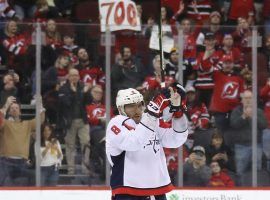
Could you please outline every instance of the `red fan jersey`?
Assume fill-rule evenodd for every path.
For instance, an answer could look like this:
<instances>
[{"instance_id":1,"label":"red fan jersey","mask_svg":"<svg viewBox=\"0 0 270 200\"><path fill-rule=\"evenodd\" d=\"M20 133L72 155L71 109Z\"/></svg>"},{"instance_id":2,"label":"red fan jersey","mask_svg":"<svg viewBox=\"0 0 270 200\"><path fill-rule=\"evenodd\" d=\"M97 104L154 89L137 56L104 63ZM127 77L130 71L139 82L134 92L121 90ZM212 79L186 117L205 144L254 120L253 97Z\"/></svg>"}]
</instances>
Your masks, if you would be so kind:
<instances>
[{"instance_id":1,"label":"red fan jersey","mask_svg":"<svg viewBox=\"0 0 270 200\"><path fill-rule=\"evenodd\" d=\"M99 84L101 85L105 85L105 75L101 68L99 67L93 67L89 68L86 68L79 70L80 78L83 82L87 83L91 83L93 85Z\"/></svg>"},{"instance_id":2,"label":"red fan jersey","mask_svg":"<svg viewBox=\"0 0 270 200\"><path fill-rule=\"evenodd\" d=\"M228 174L224 172L220 172L219 174L213 174L210 179L208 186L213 187L231 187L235 186L234 181L230 178Z\"/></svg>"},{"instance_id":3,"label":"red fan jersey","mask_svg":"<svg viewBox=\"0 0 270 200\"><path fill-rule=\"evenodd\" d=\"M98 119L102 118L105 118L106 116L106 112L105 105L100 103L101 104L96 104L94 103L86 106L87 116L89 124L95 126L100 124L100 120Z\"/></svg>"},{"instance_id":4,"label":"red fan jersey","mask_svg":"<svg viewBox=\"0 0 270 200\"><path fill-rule=\"evenodd\" d=\"M240 48L234 47L229 51L226 51L222 49L221 52L222 50L223 55L232 55L234 62L235 67L242 68L244 66L244 62L243 55L239 49Z\"/></svg>"},{"instance_id":5,"label":"red fan jersey","mask_svg":"<svg viewBox=\"0 0 270 200\"><path fill-rule=\"evenodd\" d=\"M247 18L249 13L251 12L255 13L254 0L231 0L229 13L228 14L228 18L231 19L236 20L240 17L242 17Z\"/></svg>"},{"instance_id":6,"label":"red fan jersey","mask_svg":"<svg viewBox=\"0 0 270 200\"><path fill-rule=\"evenodd\" d=\"M203 129L207 129L209 125L209 115L208 110L205 104L203 103L200 105L191 106L187 105L189 115L191 120L193 124L197 128Z\"/></svg>"},{"instance_id":7,"label":"red fan jersey","mask_svg":"<svg viewBox=\"0 0 270 200\"><path fill-rule=\"evenodd\" d=\"M30 43L29 37L28 39L24 34L19 34L12 37L6 37L3 41L3 45L4 47L10 54L15 55L24 55L26 52L27 48Z\"/></svg>"},{"instance_id":8,"label":"red fan jersey","mask_svg":"<svg viewBox=\"0 0 270 200\"><path fill-rule=\"evenodd\" d=\"M212 77L213 72L216 67L216 66L222 55L222 52L218 51L214 51L214 53L206 59L203 59L204 53L206 52L201 52L198 56L197 61L197 65L195 68L197 71L197 78L195 83L195 87L198 89L211 89L215 86L214 85Z\"/></svg>"},{"instance_id":9,"label":"red fan jersey","mask_svg":"<svg viewBox=\"0 0 270 200\"><path fill-rule=\"evenodd\" d=\"M196 40L193 34L188 34L190 35L185 35L184 38L184 51L183 53L184 59L189 59L196 58L197 51L196 50Z\"/></svg>"},{"instance_id":10,"label":"red fan jersey","mask_svg":"<svg viewBox=\"0 0 270 200\"><path fill-rule=\"evenodd\" d=\"M196 1L196 7L198 11L196 14L193 8L192 1L189 1L191 2L187 4L187 18L193 19L195 21L201 20L204 21L209 19L210 14L212 11L212 7L213 5L211 0L199 0L201 1Z\"/></svg>"},{"instance_id":11,"label":"red fan jersey","mask_svg":"<svg viewBox=\"0 0 270 200\"><path fill-rule=\"evenodd\" d=\"M232 111L234 108L240 104L240 93L242 93L244 89L244 82L243 78L237 75L231 74L226 74L221 71L215 71L213 74L213 78L215 85L213 92L213 93L210 106L210 110L214 112L220 112L224 113Z\"/></svg>"}]
</instances>

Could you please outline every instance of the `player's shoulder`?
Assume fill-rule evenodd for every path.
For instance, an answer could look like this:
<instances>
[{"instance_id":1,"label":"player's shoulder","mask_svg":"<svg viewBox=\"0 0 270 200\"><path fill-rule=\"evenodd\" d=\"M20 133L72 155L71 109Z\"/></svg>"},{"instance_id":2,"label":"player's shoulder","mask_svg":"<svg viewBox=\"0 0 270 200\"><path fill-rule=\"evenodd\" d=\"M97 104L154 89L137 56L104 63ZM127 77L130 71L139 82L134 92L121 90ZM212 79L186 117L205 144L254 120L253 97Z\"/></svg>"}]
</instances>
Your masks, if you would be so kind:
<instances>
[{"instance_id":1,"label":"player's shoulder","mask_svg":"<svg viewBox=\"0 0 270 200\"><path fill-rule=\"evenodd\" d=\"M133 119L130 118L126 116L121 115L117 115L113 117L110 121L108 125L108 128L115 126L121 129L124 128L126 128L126 126L133 127L137 126L136 125L136 124Z\"/></svg>"},{"instance_id":2,"label":"player's shoulder","mask_svg":"<svg viewBox=\"0 0 270 200\"><path fill-rule=\"evenodd\" d=\"M126 116L121 115L117 115L112 118L111 119L108 124L108 127L115 125L118 125L119 127L123 125L122 124L124 121L130 119Z\"/></svg>"}]
</instances>

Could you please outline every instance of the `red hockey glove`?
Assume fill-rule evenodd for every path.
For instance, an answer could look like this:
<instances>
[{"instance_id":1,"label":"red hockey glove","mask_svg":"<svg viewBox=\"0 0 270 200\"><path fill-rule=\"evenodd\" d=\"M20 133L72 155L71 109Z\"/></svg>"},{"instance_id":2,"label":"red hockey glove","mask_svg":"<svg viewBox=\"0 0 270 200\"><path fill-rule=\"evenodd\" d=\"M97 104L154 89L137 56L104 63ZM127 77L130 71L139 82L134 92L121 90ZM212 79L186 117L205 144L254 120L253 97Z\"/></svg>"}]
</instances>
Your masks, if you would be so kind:
<instances>
[{"instance_id":1,"label":"red hockey glove","mask_svg":"<svg viewBox=\"0 0 270 200\"><path fill-rule=\"evenodd\" d=\"M163 110L170 105L170 99L169 101L170 95L170 90L168 89L164 89L150 101L146 108L146 112L147 112L151 115L158 118L162 116Z\"/></svg>"}]
</instances>

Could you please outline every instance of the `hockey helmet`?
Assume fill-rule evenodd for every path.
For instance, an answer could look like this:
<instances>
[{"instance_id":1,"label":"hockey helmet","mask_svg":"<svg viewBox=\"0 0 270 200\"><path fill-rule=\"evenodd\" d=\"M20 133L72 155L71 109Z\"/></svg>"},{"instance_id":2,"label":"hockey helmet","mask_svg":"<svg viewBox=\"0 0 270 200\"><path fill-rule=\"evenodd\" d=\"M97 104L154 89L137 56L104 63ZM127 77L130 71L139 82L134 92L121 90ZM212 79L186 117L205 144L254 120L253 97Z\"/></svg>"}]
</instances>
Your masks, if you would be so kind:
<instances>
[{"instance_id":1,"label":"hockey helmet","mask_svg":"<svg viewBox=\"0 0 270 200\"><path fill-rule=\"evenodd\" d=\"M143 95L138 91L137 90L132 88L128 88L128 89L119 90L117 94L116 101L116 105L120 113L126 116L125 109L124 111L124 106L128 104L139 103L144 101L143 99Z\"/></svg>"}]
</instances>

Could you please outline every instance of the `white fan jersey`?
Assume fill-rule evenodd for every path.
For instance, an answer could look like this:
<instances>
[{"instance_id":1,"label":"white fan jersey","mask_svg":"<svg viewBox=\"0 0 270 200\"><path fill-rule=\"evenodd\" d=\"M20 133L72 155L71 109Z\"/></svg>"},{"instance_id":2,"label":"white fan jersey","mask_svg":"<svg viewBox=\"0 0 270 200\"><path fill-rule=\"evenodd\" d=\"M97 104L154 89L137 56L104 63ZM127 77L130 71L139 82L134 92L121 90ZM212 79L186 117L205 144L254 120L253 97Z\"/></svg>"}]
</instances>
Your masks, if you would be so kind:
<instances>
[{"instance_id":1,"label":"white fan jersey","mask_svg":"<svg viewBox=\"0 0 270 200\"><path fill-rule=\"evenodd\" d=\"M160 121L153 118L144 113L141 121L138 125L131 119L125 116L119 115L111 119L107 127L106 134L106 153L109 161L112 167L112 171L110 183L112 190L112 195L121 194L127 194L139 196L154 195L159 195L167 193L173 189L168 172L163 147L170 148L176 148L185 143L188 134L187 127L188 127L185 115L180 118L172 118L172 126L168 128L161 127Z\"/></svg>"}]
</instances>

